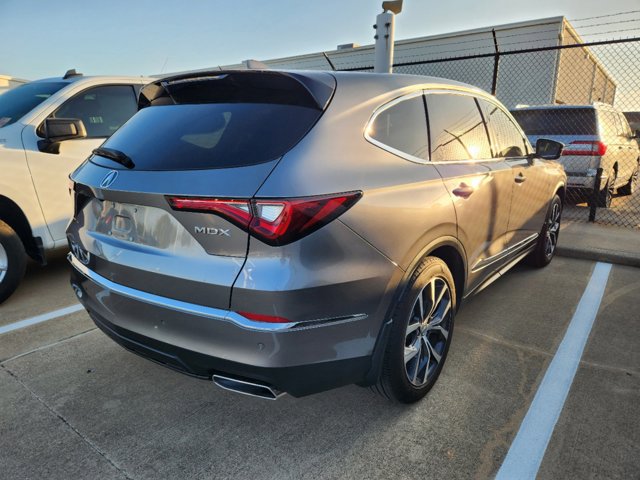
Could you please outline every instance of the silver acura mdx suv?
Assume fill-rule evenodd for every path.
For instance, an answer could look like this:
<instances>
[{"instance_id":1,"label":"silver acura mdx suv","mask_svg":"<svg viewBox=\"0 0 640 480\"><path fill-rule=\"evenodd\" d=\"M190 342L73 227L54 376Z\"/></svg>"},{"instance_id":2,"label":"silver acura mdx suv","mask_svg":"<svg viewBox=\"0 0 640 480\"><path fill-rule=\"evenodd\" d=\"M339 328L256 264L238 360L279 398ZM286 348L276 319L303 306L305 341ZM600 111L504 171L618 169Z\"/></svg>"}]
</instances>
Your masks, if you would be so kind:
<instances>
[{"instance_id":1,"label":"silver acura mdx suv","mask_svg":"<svg viewBox=\"0 0 640 480\"><path fill-rule=\"evenodd\" d=\"M535 152L508 112L495 98L472 86L429 77L338 72L220 71L168 77L144 87L139 98L139 112L72 174L76 213L68 228L73 289L97 325L112 339L137 354L196 377L211 379L221 387L265 398L276 398L283 393L300 396L352 383L373 386L388 397L407 403L421 399L435 382L443 366L452 337L454 316L463 299L482 289L526 256L537 267L550 263L556 249L566 178L561 166L552 160L560 156L562 144L540 138Z\"/></svg>"}]
</instances>

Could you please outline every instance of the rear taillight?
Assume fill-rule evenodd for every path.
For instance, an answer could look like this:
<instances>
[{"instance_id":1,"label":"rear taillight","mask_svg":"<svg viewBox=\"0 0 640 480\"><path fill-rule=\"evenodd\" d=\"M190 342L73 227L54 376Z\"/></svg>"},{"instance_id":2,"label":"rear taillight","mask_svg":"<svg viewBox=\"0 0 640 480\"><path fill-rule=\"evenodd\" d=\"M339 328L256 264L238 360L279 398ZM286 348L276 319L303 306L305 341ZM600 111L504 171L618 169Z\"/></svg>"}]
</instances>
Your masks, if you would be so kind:
<instances>
[{"instance_id":1,"label":"rear taillight","mask_svg":"<svg viewBox=\"0 0 640 480\"><path fill-rule=\"evenodd\" d=\"M607 149L607 145L600 141L574 141L565 147L562 153L563 156L600 156L605 155Z\"/></svg>"},{"instance_id":2,"label":"rear taillight","mask_svg":"<svg viewBox=\"0 0 640 480\"><path fill-rule=\"evenodd\" d=\"M341 215L358 201L362 194L361 192L352 192L348 193L291 199L263 199L243 200L194 197L168 197L169 203L174 210L182 210L214 213L226 219L249 233L260 240L272 246L285 245L312 233Z\"/></svg>"},{"instance_id":3,"label":"rear taillight","mask_svg":"<svg viewBox=\"0 0 640 480\"><path fill-rule=\"evenodd\" d=\"M217 199L213 198L187 197L168 197L169 204L173 209L197 212L209 212L217 214L227 219L241 228L246 229L251 219L250 205L248 200Z\"/></svg>"}]
</instances>

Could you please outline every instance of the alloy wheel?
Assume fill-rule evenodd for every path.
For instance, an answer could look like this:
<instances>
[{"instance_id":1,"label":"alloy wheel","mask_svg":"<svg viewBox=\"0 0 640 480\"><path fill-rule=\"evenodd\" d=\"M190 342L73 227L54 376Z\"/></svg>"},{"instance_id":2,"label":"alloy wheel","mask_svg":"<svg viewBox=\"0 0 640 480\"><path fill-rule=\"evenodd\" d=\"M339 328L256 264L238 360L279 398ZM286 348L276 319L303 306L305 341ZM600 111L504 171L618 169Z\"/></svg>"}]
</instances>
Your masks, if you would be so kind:
<instances>
[{"instance_id":1,"label":"alloy wheel","mask_svg":"<svg viewBox=\"0 0 640 480\"><path fill-rule=\"evenodd\" d=\"M1 243L0 246L0 281L1 283L6 275L8 268L8 256L5 249Z\"/></svg>"},{"instance_id":2,"label":"alloy wheel","mask_svg":"<svg viewBox=\"0 0 640 480\"><path fill-rule=\"evenodd\" d=\"M404 353L405 370L408 379L414 386L419 387L427 383L432 375L442 363L450 332L452 315L452 304L451 291L443 277L434 277L419 293L412 308L408 325L406 331Z\"/></svg>"},{"instance_id":3,"label":"alloy wheel","mask_svg":"<svg viewBox=\"0 0 640 480\"><path fill-rule=\"evenodd\" d=\"M561 212L559 203L553 202L552 209L547 220L546 236L545 243L545 255L548 257L552 256L557 245L559 229L560 229L560 220Z\"/></svg>"}]
</instances>

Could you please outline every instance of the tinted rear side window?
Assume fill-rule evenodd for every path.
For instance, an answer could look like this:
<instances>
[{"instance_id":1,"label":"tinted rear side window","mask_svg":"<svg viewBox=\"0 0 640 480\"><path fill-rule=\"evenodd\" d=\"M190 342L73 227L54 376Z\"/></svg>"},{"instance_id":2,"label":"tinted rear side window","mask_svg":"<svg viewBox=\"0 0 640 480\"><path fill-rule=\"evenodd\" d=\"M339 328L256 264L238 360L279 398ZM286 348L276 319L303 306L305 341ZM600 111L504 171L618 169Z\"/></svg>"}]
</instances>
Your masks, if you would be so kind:
<instances>
[{"instance_id":1,"label":"tinted rear side window","mask_svg":"<svg viewBox=\"0 0 640 480\"><path fill-rule=\"evenodd\" d=\"M279 158L297 143L310 129L322 113L317 109L300 106L262 103L208 103L204 104L183 104L146 107L133 116L126 126L115 133L103 146L123 151L133 160L136 170L170 170L203 169L249 166ZM92 161L113 168L123 168L118 164L101 157L93 157Z\"/></svg>"},{"instance_id":2,"label":"tinted rear side window","mask_svg":"<svg viewBox=\"0 0 640 480\"><path fill-rule=\"evenodd\" d=\"M511 112L522 128L527 135L597 135L595 110L590 108L569 108L563 109L559 108L557 109L515 110Z\"/></svg>"},{"instance_id":3,"label":"tinted rear side window","mask_svg":"<svg viewBox=\"0 0 640 480\"><path fill-rule=\"evenodd\" d=\"M446 94L431 94L426 96L431 137L432 161L452 161L482 159L491 158L490 146L485 126L474 98L466 95Z\"/></svg>"},{"instance_id":4,"label":"tinted rear side window","mask_svg":"<svg viewBox=\"0 0 640 480\"><path fill-rule=\"evenodd\" d=\"M422 95L401 101L385 109L379 114L368 128L367 132L370 138L388 147L421 159L428 159L428 136L425 111Z\"/></svg>"},{"instance_id":5,"label":"tinted rear side window","mask_svg":"<svg viewBox=\"0 0 640 480\"><path fill-rule=\"evenodd\" d=\"M137 111L137 103L133 87L128 85L112 85L91 88L77 94L61 106L52 116L56 118L77 118L83 121L88 137L109 137Z\"/></svg>"}]
</instances>

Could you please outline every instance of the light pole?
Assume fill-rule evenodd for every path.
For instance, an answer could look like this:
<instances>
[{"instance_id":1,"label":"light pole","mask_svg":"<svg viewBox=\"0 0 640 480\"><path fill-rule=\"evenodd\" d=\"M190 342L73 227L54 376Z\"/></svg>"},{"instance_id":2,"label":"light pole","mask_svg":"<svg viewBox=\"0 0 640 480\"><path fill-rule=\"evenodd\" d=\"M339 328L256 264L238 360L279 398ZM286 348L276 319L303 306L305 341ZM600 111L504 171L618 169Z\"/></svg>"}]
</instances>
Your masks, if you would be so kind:
<instances>
[{"instance_id":1,"label":"light pole","mask_svg":"<svg viewBox=\"0 0 640 480\"><path fill-rule=\"evenodd\" d=\"M394 37L395 15L401 13L403 0L396 0L394 1L386 1L382 3L383 12L377 15L374 27L376 31L375 37L375 52L374 73L392 73L394 49Z\"/></svg>"}]
</instances>

